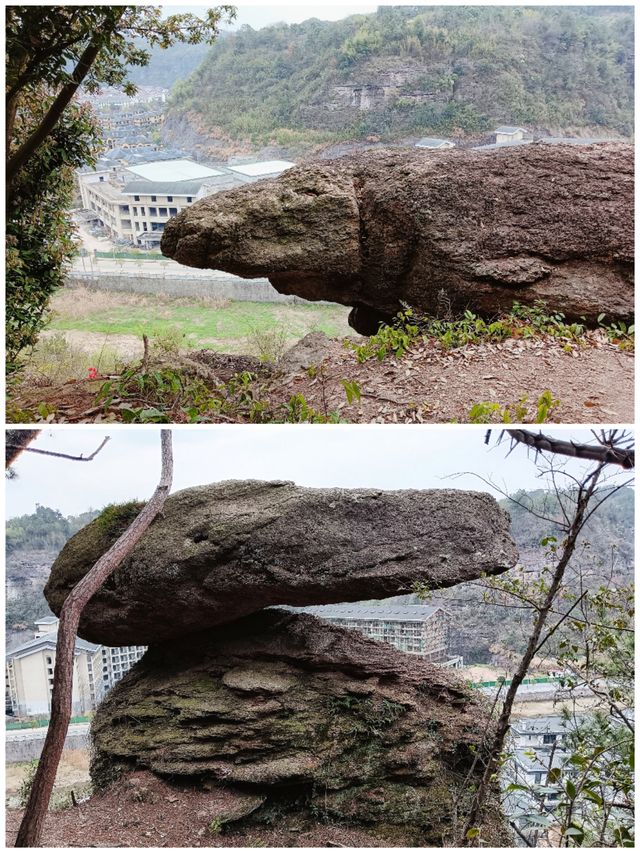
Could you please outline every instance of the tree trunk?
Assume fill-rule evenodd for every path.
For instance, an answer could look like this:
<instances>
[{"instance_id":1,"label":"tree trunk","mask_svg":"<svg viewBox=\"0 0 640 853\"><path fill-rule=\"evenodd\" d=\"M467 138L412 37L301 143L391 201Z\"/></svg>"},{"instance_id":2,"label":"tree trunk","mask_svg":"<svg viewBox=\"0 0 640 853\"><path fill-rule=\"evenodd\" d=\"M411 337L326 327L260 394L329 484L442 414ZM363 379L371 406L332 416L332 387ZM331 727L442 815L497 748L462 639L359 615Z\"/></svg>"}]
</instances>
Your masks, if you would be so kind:
<instances>
[{"instance_id":1,"label":"tree trunk","mask_svg":"<svg viewBox=\"0 0 640 853\"><path fill-rule=\"evenodd\" d=\"M554 571L552 581L543 604L538 612L525 652L511 681L495 730L494 735L485 757L486 763L482 778L466 820L460 841L461 845L472 845L476 837L468 838L468 832L481 824L485 803L491 787L492 780L498 769L500 759L510 726L510 720L516 695L526 676L532 661L539 649L541 635L561 584L567 567L574 553L577 539L584 523L588 506L605 463L603 463L580 485L575 513L570 525L560 558Z\"/></svg>"},{"instance_id":2,"label":"tree trunk","mask_svg":"<svg viewBox=\"0 0 640 853\"><path fill-rule=\"evenodd\" d=\"M161 430L161 449L162 465L160 481L152 497L129 527L75 587L66 600L61 612L57 638L55 667L50 720L44 746L16 842L16 847L35 847L39 845L48 806L65 740L72 711L72 687L75 645L78 623L83 609L90 599L133 549L163 507L171 486L173 470L171 430Z\"/></svg>"}]
</instances>

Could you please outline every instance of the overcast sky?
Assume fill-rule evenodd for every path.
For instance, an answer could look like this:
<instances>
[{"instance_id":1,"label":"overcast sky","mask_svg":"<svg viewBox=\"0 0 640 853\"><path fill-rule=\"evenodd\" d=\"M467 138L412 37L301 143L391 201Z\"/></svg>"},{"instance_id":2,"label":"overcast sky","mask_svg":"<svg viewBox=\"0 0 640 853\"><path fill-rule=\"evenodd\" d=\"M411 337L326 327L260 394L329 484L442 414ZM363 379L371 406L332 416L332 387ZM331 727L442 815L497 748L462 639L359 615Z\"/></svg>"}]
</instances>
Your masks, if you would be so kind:
<instances>
[{"instance_id":1,"label":"overcast sky","mask_svg":"<svg viewBox=\"0 0 640 853\"><path fill-rule=\"evenodd\" d=\"M322 20L338 20L352 15L375 12L380 4L369 0L347 0L343 2L311 0L307 2L272 2L255 0L251 3L231 2L237 8L237 16L232 25L224 24L222 29L234 29L247 24L255 29L279 22L298 23L311 18L318 18ZM187 11L201 15L209 7L184 3L163 6L167 15ZM211 4L212 7L221 4L216 2Z\"/></svg>"},{"instance_id":2,"label":"overcast sky","mask_svg":"<svg viewBox=\"0 0 640 853\"><path fill-rule=\"evenodd\" d=\"M484 446L485 427L437 427L429 429L388 425L376 426L263 426L173 428L175 469L173 490L230 479L287 479L305 486L325 487L430 488L462 488L491 491L490 487L471 475L447 479L460 472L471 471L493 480L512 493L520 488L530 489L544 486L526 448L519 445L507 459L508 445L495 446L501 428L494 428L490 447ZM113 437L92 462L76 462L24 452L15 464L17 479L6 481L7 517L13 517L33 512L37 503L60 510L64 515L72 515L113 502L149 498L159 477L159 428L138 426L134 428L59 428L43 432L32 447L88 456L108 433ZM593 439L588 430L548 427L546 433L582 441ZM568 470L574 474L585 469L585 463L567 459Z\"/></svg>"}]
</instances>

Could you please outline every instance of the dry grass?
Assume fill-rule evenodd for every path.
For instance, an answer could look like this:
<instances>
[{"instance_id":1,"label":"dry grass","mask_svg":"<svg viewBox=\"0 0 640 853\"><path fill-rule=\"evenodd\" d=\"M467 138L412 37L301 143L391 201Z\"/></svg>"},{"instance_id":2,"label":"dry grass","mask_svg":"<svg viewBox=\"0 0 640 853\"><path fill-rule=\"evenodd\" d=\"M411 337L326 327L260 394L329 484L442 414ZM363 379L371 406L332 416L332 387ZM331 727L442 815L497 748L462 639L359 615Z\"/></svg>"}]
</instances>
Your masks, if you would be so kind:
<instances>
[{"instance_id":1,"label":"dry grass","mask_svg":"<svg viewBox=\"0 0 640 853\"><path fill-rule=\"evenodd\" d=\"M75 288L64 287L57 291L52 298L50 308L53 316L58 315L70 320L81 320L96 314L104 314L126 307L147 307L155 311L163 305L169 308L199 305L211 309L222 309L230 304L230 300L201 297L178 297L150 294L142 294L96 290L81 287Z\"/></svg>"}]
</instances>

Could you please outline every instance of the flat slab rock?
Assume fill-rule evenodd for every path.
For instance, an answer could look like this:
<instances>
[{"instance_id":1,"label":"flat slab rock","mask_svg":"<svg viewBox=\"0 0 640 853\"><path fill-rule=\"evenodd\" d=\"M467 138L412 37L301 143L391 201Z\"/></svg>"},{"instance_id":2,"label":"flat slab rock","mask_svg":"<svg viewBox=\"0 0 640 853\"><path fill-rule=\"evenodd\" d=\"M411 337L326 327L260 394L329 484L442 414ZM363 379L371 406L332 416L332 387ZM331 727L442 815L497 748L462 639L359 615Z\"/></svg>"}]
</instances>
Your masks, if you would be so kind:
<instances>
[{"instance_id":1,"label":"flat slab rock","mask_svg":"<svg viewBox=\"0 0 640 853\"><path fill-rule=\"evenodd\" d=\"M291 168L279 177L206 197L167 222L161 245L164 254L187 266L225 270L248 278L266 276L278 291L313 300L327 300L353 306L349 322L361 334L374 334L380 320L389 321L405 303L433 315L469 310L491 316L511 309L514 301L532 305L542 299L550 310L597 325L599 314L629 323L633 315L633 148L632 144L550 145L535 143L495 150L452 150L428 152L398 148L377 150Z\"/></svg>"},{"instance_id":2,"label":"flat slab rock","mask_svg":"<svg viewBox=\"0 0 640 853\"><path fill-rule=\"evenodd\" d=\"M79 633L86 640L109 645L147 644L223 624L275 604L308 605L386 597L409 591L417 580L437 589L505 571L516 563L517 550L509 532L509 516L489 494L462 490L386 491L370 489L305 489L290 482L231 481L187 489L170 496L162 512L131 554L91 600L83 613ZM132 520L112 507L69 540L54 563L44 592L51 609L58 614L68 593Z\"/></svg>"},{"instance_id":3,"label":"flat slab rock","mask_svg":"<svg viewBox=\"0 0 640 853\"><path fill-rule=\"evenodd\" d=\"M285 829L305 817L320 823L356 827L419 846L450 846L456 831L460 831L480 764L474 765L475 752L490 725L484 699L455 676L419 658L305 614L293 614L273 609L246 618L229 627L203 632L183 640L154 646L108 695L97 711L91 730L93 744L92 781L100 790L130 772L148 771L177 783L191 780L208 790L242 791L246 798L217 819L217 830L245 824L278 825ZM490 809L489 823L482 837L497 844L504 827L496 809Z\"/></svg>"}]
</instances>

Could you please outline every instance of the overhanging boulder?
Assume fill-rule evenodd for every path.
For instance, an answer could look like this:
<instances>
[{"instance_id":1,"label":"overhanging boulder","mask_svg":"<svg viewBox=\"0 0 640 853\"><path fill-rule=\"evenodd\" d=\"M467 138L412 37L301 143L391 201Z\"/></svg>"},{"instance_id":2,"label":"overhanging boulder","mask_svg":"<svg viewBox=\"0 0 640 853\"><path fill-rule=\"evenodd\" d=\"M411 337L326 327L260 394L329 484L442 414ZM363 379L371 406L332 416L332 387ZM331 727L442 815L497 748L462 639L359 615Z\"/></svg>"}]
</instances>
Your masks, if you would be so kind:
<instances>
[{"instance_id":1,"label":"overhanging boulder","mask_svg":"<svg viewBox=\"0 0 640 853\"><path fill-rule=\"evenodd\" d=\"M133 551L89 603L82 615L79 634L86 639L107 645L148 644L228 622L273 604L308 605L381 598L407 592L419 581L433 588L447 587L483 576L504 572L515 564L517 552L509 531L509 517L489 494L459 490L385 491L370 489L316 489L299 487L290 482L231 481L183 490L169 497L162 512ZM116 539L140 507L110 508L69 540L54 563L44 594L57 615L69 591Z\"/></svg>"},{"instance_id":2,"label":"overhanging boulder","mask_svg":"<svg viewBox=\"0 0 640 853\"><path fill-rule=\"evenodd\" d=\"M293 168L277 178L209 196L168 221L161 243L162 253L188 266L225 270L248 278L267 276L277 290L312 300L326 300L354 306L349 322L362 334L372 334L379 320L388 321L406 303L430 314L467 309L489 316L510 309L515 300L530 306L542 299L551 311L595 324L599 315L629 323L633 315L633 146L629 144L551 145L536 143L489 151L449 150L428 153L402 149L381 150Z\"/></svg>"}]
</instances>

